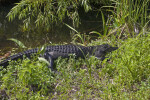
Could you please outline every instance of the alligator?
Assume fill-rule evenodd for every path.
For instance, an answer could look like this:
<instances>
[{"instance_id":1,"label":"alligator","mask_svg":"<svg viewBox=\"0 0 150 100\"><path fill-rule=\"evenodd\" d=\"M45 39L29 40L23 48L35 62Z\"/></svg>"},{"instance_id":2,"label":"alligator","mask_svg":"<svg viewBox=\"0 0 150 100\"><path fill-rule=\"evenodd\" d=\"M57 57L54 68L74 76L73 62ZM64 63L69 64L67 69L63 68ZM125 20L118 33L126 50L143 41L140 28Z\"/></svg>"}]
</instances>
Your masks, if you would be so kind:
<instances>
[{"instance_id":1,"label":"alligator","mask_svg":"<svg viewBox=\"0 0 150 100\"><path fill-rule=\"evenodd\" d=\"M119 47L113 47L107 44L103 44L103 45L92 46L84 47L86 46L76 45L65 45L49 46L45 47L44 53L39 55L40 56L46 59L50 64L47 66L53 70L53 66L54 60L55 60L59 57L65 58L69 58L71 54L75 54L75 58L79 58L80 57L84 59L87 56L85 55L94 56L99 59L104 60L105 58L106 53L116 50ZM36 48L34 49L26 50L26 51L15 54L9 57L1 62L0 61L0 66L4 66L2 67L4 68L9 65L9 61L14 60L23 59L24 57L24 56L28 58L32 58L30 57L34 54L37 54L41 48Z\"/></svg>"}]
</instances>

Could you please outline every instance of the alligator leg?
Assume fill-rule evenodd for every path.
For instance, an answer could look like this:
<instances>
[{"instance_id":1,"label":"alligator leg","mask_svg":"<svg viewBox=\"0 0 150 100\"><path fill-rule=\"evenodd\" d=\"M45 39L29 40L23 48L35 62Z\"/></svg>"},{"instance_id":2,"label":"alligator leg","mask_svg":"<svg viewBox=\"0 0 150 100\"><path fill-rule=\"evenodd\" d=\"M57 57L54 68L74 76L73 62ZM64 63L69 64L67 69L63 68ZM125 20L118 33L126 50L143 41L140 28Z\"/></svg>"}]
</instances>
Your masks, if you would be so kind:
<instances>
[{"instance_id":1,"label":"alligator leg","mask_svg":"<svg viewBox=\"0 0 150 100\"><path fill-rule=\"evenodd\" d=\"M47 67L50 68L51 68L52 72L54 70L53 65L54 63L54 59L53 61L52 55L50 55L47 51L45 54L44 52L44 58L51 64Z\"/></svg>"}]
</instances>

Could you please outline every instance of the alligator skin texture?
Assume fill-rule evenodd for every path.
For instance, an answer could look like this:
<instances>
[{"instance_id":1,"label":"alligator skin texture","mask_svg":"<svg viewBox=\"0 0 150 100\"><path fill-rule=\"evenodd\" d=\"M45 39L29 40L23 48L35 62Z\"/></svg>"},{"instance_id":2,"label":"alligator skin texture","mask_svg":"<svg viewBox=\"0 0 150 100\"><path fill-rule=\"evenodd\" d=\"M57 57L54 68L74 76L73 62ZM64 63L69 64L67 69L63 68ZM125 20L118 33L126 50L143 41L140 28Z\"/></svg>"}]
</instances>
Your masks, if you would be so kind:
<instances>
[{"instance_id":1,"label":"alligator skin texture","mask_svg":"<svg viewBox=\"0 0 150 100\"><path fill-rule=\"evenodd\" d=\"M54 60L58 58L59 57L66 58L70 58L68 57L72 54L74 54L76 58L79 58L80 57L84 59L88 53L89 56L94 56L99 59L104 60L105 58L106 53L113 51L119 48L117 47L113 47L107 44L103 44L103 45L92 46L84 47L86 46L74 45L63 45L51 46L47 46L45 49L44 54L40 54L40 56L45 58L50 64L51 65L47 66L53 70L53 64ZM23 56L30 58L31 58L31 55L36 54L38 53L40 49L39 48L35 48L35 49L26 50L26 51L19 53L16 54L9 57L1 62L0 61L0 66L3 66L4 68L9 65L9 61L14 60L22 59L25 57Z\"/></svg>"}]
</instances>

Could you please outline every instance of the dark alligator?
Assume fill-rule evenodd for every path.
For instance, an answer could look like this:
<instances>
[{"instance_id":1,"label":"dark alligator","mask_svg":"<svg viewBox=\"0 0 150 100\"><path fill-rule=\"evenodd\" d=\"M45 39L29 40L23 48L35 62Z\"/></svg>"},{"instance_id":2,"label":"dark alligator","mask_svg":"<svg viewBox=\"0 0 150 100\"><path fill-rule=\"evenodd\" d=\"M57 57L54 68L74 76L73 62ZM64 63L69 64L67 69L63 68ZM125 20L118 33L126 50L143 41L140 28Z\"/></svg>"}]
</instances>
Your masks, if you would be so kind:
<instances>
[{"instance_id":1,"label":"dark alligator","mask_svg":"<svg viewBox=\"0 0 150 100\"><path fill-rule=\"evenodd\" d=\"M45 49L44 53L39 56L41 56L45 58L50 64L48 67L51 67L49 68L53 69L53 61L59 57L65 58L69 58L70 54L75 54L76 59L77 58L82 57L80 58L85 58L87 54L90 56L95 56L97 58L102 60L105 59L105 56L107 52L110 52L117 49L117 47L113 47L107 44L102 44L104 45L92 46L88 46L88 47L77 45L63 45L51 46L47 46ZM37 54L38 53L40 49L38 48L34 48L36 49L27 50L23 52L19 53L16 54L9 57L1 62L0 61L0 66L3 66L4 68L9 65L9 61L12 60L23 59L24 55L25 56L29 58L31 58L32 53L33 54Z\"/></svg>"}]
</instances>

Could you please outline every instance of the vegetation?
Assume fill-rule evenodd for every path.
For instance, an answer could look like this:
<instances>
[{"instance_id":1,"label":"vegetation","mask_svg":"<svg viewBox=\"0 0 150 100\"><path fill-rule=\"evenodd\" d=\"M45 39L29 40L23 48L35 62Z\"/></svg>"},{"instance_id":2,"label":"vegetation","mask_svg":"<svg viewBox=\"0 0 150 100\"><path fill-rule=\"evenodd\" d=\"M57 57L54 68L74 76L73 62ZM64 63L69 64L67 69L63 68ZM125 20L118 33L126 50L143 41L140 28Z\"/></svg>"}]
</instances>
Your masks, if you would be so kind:
<instances>
[{"instance_id":1,"label":"vegetation","mask_svg":"<svg viewBox=\"0 0 150 100\"><path fill-rule=\"evenodd\" d=\"M86 12L95 10L99 11L102 17L103 25L103 31L96 32L94 30L90 33L94 34L98 34L99 36L96 41L91 41L89 44L89 36L81 34L72 27L66 24L70 28L77 33L74 37L74 42L79 42L84 45L95 45L99 44L108 43L111 45L117 45L119 49L107 55L109 60L100 61L94 57L88 57L84 60L80 59L75 60L75 56L71 56L70 59L59 59L55 61L55 65L57 72L55 73L48 69L45 61L37 60L36 56L31 60L27 59L27 58L22 61L11 61L10 65L5 69L4 67L0 74L0 98L3 99L105 99L115 99L120 100L124 99L143 100L149 100L150 98L150 45L149 22L148 8L149 6L149 0L34 0L22 0L13 8L8 15L10 21L11 20L18 16L19 19L24 19L25 28L28 28L31 22L34 20L37 26L43 26L47 29L51 28L52 23L64 22L65 16L72 18L73 24L78 26L79 20L79 16L78 12L79 8L83 6L85 11Z\"/></svg>"},{"instance_id":2,"label":"vegetation","mask_svg":"<svg viewBox=\"0 0 150 100\"><path fill-rule=\"evenodd\" d=\"M131 38L123 42L119 50L115 51L111 54L111 60L108 62L105 60L102 62L93 57L85 59L86 60L80 59L76 60L72 56L67 62L67 59L63 59L59 58L55 63L58 72L56 73L51 72L50 69L47 68L46 63L34 60L30 61L29 59L25 59L22 63L18 62L12 62L7 68L0 72L1 77L1 98L24 99L50 99L54 98L59 99L66 99L70 98L77 99L118 99L139 99L148 100L150 97L149 95L150 91L150 56L149 58L150 50L149 48L150 44L150 40L149 42L150 35L146 36L148 37ZM98 45L101 42L97 42Z\"/></svg>"}]
</instances>

